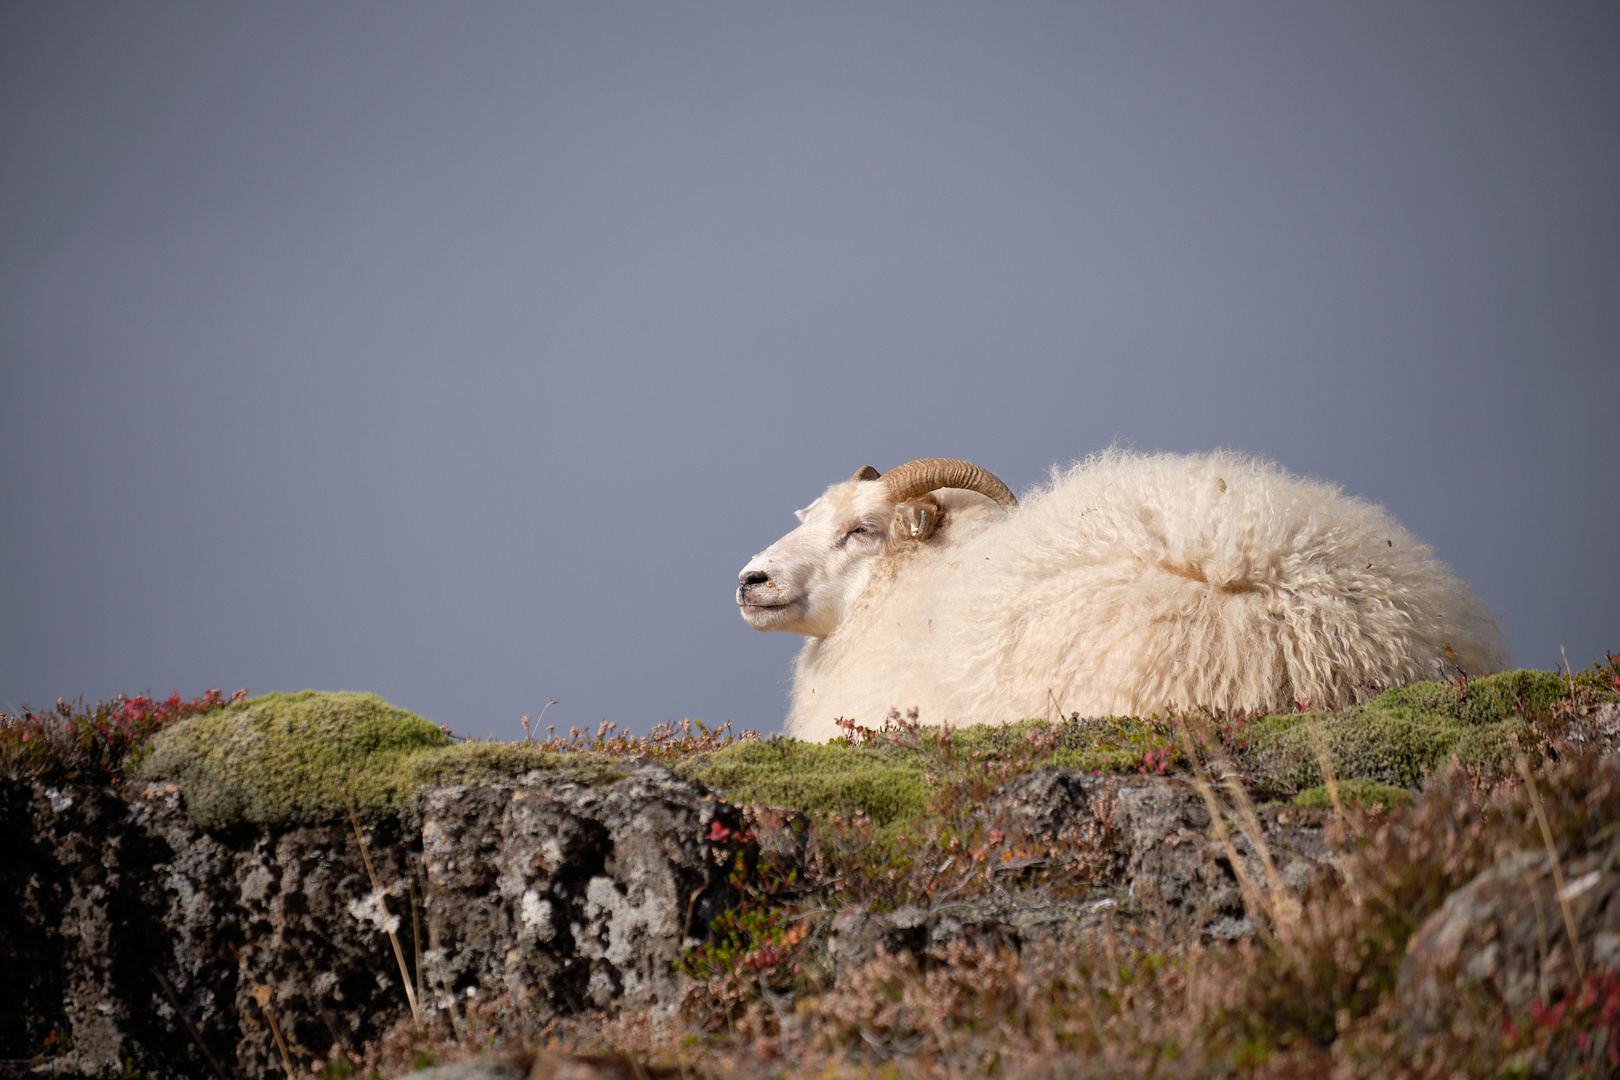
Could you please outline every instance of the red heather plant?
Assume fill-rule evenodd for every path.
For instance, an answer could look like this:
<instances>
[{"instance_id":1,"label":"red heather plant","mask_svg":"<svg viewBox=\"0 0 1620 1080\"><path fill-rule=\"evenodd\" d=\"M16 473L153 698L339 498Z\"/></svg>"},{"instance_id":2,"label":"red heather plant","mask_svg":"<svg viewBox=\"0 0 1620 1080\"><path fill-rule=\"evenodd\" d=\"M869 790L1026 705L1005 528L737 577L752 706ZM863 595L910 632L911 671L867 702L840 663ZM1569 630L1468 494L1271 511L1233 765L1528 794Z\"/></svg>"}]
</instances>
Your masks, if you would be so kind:
<instances>
[{"instance_id":1,"label":"red heather plant","mask_svg":"<svg viewBox=\"0 0 1620 1080\"><path fill-rule=\"evenodd\" d=\"M709 1032L733 1023L748 1003L805 990L801 964L813 927L810 916L818 912L814 905L803 904L806 890L793 856L802 845L807 822L802 816L756 806L742 809L743 827L735 830L716 820L705 837L716 865L729 866L728 884L739 902L712 921L707 942L689 951L677 964L677 970L695 980L682 1006L688 1021Z\"/></svg>"},{"instance_id":2,"label":"red heather plant","mask_svg":"<svg viewBox=\"0 0 1620 1080\"><path fill-rule=\"evenodd\" d=\"M1510 1057L1528 1052L1545 1056L1556 1042L1574 1042L1581 1060L1571 1075L1582 1078L1620 1074L1620 972L1606 971L1584 976L1578 989L1550 1006L1532 999L1526 1016L1517 1023L1510 1017L1503 1020L1503 1040Z\"/></svg>"},{"instance_id":3,"label":"red heather plant","mask_svg":"<svg viewBox=\"0 0 1620 1080\"><path fill-rule=\"evenodd\" d=\"M1532 1045L1545 1051L1552 1042L1577 1043L1583 1052L1594 1032L1609 1032L1605 1045L1613 1045L1620 1000L1610 995L1620 987L1612 970L1577 978L1573 970L1553 979L1546 999L1533 1004L1528 1015L1467 1018L1460 1013L1450 1030L1427 1038L1422 1046L1401 1045L1396 1036L1404 1004L1389 994L1409 937L1453 892L1510 853L1545 849L1526 787L1515 777L1487 780L1455 764L1431 779L1414 805L1362 821L1349 858L1344 892L1357 918L1334 938L1335 956L1357 992L1354 1026L1335 1055L1359 1064L1347 1077L1425 1077L1442 1064L1479 1075L1514 1074L1513 1057ZM1599 754L1571 754L1567 748L1547 760L1534 776L1560 858L1575 857L1609 841L1620 814L1620 769ZM1420 1070L1400 1063L1415 1058L1431 1063ZM1608 1066L1600 1066L1588 1076L1604 1075ZM1295 984L1294 994L1311 992Z\"/></svg>"},{"instance_id":4,"label":"red heather plant","mask_svg":"<svg viewBox=\"0 0 1620 1080\"><path fill-rule=\"evenodd\" d=\"M83 781L116 784L145 755L151 738L164 727L188 716L204 713L247 698L247 690L239 690L227 700L218 689L211 689L201 696L184 702L177 692L160 702L145 695L115 698L88 709L80 698L71 703L59 698L54 708L39 714L25 707L21 716L0 715L0 776L31 776L45 782Z\"/></svg>"}]
</instances>

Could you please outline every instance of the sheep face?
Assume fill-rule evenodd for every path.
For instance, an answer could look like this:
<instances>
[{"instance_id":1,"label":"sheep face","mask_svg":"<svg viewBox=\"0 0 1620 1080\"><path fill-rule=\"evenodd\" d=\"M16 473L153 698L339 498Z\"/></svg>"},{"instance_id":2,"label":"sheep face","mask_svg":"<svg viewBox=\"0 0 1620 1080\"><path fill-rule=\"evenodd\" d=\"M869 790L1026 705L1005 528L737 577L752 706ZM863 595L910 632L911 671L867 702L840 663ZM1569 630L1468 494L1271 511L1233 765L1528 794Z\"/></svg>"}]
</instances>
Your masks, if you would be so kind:
<instances>
[{"instance_id":1,"label":"sheep face","mask_svg":"<svg viewBox=\"0 0 1620 1080\"><path fill-rule=\"evenodd\" d=\"M831 633L842 621L850 603L864 589L876 560L896 548L897 507L881 483L854 480L835 485L796 515L802 524L755 557L740 571L736 599L745 622L757 630L779 630L819 637Z\"/></svg>"},{"instance_id":2,"label":"sheep face","mask_svg":"<svg viewBox=\"0 0 1620 1080\"><path fill-rule=\"evenodd\" d=\"M900 499L890 485L877 482L877 470L864 469L849 481L834 485L809 506L796 512L801 525L752 559L740 572L736 600L745 621L755 629L787 631L822 638L836 629L870 582L874 568L886 558L949 545L1005 516L995 500L975 490L944 488Z\"/></svg>"}]
</instances>

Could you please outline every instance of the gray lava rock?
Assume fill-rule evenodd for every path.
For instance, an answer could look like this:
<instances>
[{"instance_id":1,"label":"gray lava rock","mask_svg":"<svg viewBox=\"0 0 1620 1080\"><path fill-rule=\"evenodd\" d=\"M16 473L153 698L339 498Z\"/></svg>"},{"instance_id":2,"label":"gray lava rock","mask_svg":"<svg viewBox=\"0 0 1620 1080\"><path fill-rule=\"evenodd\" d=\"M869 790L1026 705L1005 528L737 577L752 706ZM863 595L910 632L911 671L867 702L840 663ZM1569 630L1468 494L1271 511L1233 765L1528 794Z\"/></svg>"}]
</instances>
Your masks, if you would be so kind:
<instances>
[{"instance_id":1,"label":"gray lava rock","mask_svg":"<svg viewBox=\"0 0 1620 1080\"><path fill-rule=\"evenodd\" d=\"M1173 931L1199 934L1210 940L1227 940L1252 934L1255 925L1244 903L1237 875L1224 846L1216 839L1206 804L1192 784L1182 779L1092 777L1075 770L1048 767L1014 781L992 798L990 810L1048 840L1071 834L1106 817L1112 820L1116 860L1112 882L1147 915ZM1325 813L1290 807L1266 807L1256 811L1263 839L1281 879L1298 892L1333 874L1322 835ZM1258 852L1233 815L1227 822L1230 839L1246 874L1263 895L1269 895L1269 883Z\"/></svg>"},{"instance_id":2,"label":"gray lava rock","mask_svg":"<svg viewBox=\"0 0 1620 1080\"><path fill-rule=\"evenodd\" d=\"M348 824L212 836L193 827L175 787L155 784L120 794L109 788L0 782L0 908L14 914L0 929L0 1075L121 1076L127 1059L154 1078L212 1076L216 1068L248 1077L280 1073L272 1019L300 1068L337 1046L352 1051L410 1014L393 950L380 925L392 918L407 959L414 953L411 886L420 905L426 1012L471 994L507 994L537 1022L561 1013L613 1004L667 1010L677 999L670 963L732 898L704 835L717 816L736 827L736 810L655 763L631 761L621 775L595 787L544 778L430 792L422 837L370 832L366 845L385 895L375 898L354 832Z\"/></svg>"},{"instance_id":3,"label":"gray lava rock","mask_svg":"<svg viewBox=\"0 0 1620 1080\"><path fill-rule=\"evenodd\" d=\"M1014 779L991 796L988 808L991 815L1040 839L1055 840L1098 820L1096 801L1110 798L1118 779L1103 780L1076 770L1048 766Z\"/></svg>"},{"instance_id":4,"label":"gray lava rock","mask_svg":"<svg viewBox=\"0 0 1620 1080\"><path fill-rule=\"evenodd\" d=\"M1116 819L1124 863L1121 882L1128 895L1171 930L1199 934L1207 940L1229 940L1253 933L1254 915L1246 909L1236 870L1224 844L1216 837L1205 800L1188 781L1176 780L1168 782L1134 782L1120 789ZM1260 835L1284 890L1298 894L1334 874L1322 833L1326 813L1287 806L1269 806L1256 809ZM1228 836L1246 877L1265 903L1270 903L1272 887L1258 848L1233 813L1226 820Z\"/></svg>"},{"instance_id":5,"label":"gray lava rock","mask_svg":"<svg viewBox=\"0 0 1620 1080\"><path fill-rule=\"evenodd\" d=\"M1572 951L1547 853L1532 851L1510 855L1449 896L1410 940L1395 989L1406 1034L1417 1038L1446 1029L1459 1009L1494 1020L1504 1015L1522 1022L1533 999L1554 1001L1577 985ZM1588 972L1620 970L1620 844L1563 863L1564 893L1575 921L1582 960Z\"/></svg>"},{"instance_id":6,"label":"gray lava rock","mask_svg":"<svg viewBox=\"0 0 1620 1080\"><path fill-rule=\"evenodd\" d=\"M710 921L731 899L703 836L719 813L735 828L736 812L698 786L653 763L641 763L612 785L550 784L541 780L445 789L431 793L424 804L423 849L429 892L431 949L424 959L432 984L455 994L475 985L506 992L537 1019L613 1004L664 1012L678 1005L678 989L671 967L684 945L701 942Z\"/></svg>"},{"instance_id":7,"label":"gray lava rock","mask_svg":"<svg viewBox=\"0 0 1620 1080\"><path fill-rule=\"evenodd\" d=\"M726 858L705 839L716 820L732 831L742 827L739 811L654 762L633 760L595 784L534 773L520 781L437 789L422 796L420 833L368 832L367 847L384 893L374 896L360 848L349 824L211 834L194 827L174 786L148 783L137 790L0 782L0 906L15 914L0 930L0 1075L107 1075L133 1058L150 1078L211 1076L213 1071L264 1076L280 1070L273 1021L300 1068L338 1047L351 1052L410 1014L393 950L381 927L392 920L408 961L420 950L421 1008L430 1016L472 997L506 996L532 1023L596 1008L629 1007L662 1016L677 1007L681 990L671 965L735 899L726 878ZM998 948L1088 934L1123 906L1176 932L1231 939L1254 928L1200 796L1182 781L1145 777L1119 781L1049 767L1006 786L984 809L997 826L1058 842L1102 837L1113 849L1104 880L1085 897L1045 896L1039 889L941 901L927 909L838 913L823 931L833 969L863 963L881 949L920 957L965 939ZM1297 889L1326 872L1320 812L1271 807L1260 812L1262 834L1284 878ZM789 822L757 829L762 844L790 863L802 854L803 831ZM1233 844L1252 881L1267 886L1256 851L1234 824Z\"/></svg>"},{"instance_id":8,"label":"gray lava rock","mask_svg":"<svg viewBox=\"0 0 1620 1080\"><path fill-rule=\"evenodd\" d=\"M1620 756L1620 702L1607 702L1598 706L1569 727L1563 736L1578 747L1589 743L1601 754L1608 756Z\"/></svg>"}]
</instances>

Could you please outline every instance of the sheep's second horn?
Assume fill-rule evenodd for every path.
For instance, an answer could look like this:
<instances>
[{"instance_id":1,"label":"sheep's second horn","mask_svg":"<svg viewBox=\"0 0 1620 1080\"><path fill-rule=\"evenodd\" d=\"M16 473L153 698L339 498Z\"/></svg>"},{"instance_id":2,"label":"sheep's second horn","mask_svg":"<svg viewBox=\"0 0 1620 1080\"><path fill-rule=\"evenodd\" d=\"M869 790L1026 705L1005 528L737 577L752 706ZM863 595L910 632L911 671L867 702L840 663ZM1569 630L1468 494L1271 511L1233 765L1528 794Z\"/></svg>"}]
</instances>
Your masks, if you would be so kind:
<instances>
[{"instance_id":1,"label":"sheep's second horn","mask_svg":"<svg viewBox=\"0 0 1620 1080\"><path fill-rule=\"evenodd\" d=\"M957 488L975 491L994 500L1004 509L1010 511L1018 506L1015 496L997 477L972 463L957 459L934 458L916 460L896 467L881 477L892 497L897 503L940 488Z\"/></svg>"},{"instance_id":2,"label":"sheep's second horn","mask_svg":"<svg viewBox=\"0 0 1620 1080\"><path fill-rule=\"evenodd\" d=\"M870 465L866 465L854 473L850 479L853 481L869 481L879 479L881 474L876 468Z\"/></svg>"}]
</instances>

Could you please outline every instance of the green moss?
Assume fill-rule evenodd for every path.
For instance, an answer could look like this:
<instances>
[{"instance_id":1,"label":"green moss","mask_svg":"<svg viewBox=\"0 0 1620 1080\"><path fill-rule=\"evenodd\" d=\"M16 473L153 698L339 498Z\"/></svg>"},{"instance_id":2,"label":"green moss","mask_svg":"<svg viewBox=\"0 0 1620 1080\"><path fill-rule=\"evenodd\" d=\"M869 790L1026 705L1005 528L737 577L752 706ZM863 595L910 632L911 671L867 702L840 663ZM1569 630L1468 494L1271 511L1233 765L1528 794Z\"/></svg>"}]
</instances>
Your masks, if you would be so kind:
<instances>
[{"instance_id":1,"label":"green moss","mask_svg":"<svg viewBox=\"0 0 1620 1080\"><path fill-rule=\"evenodd\" d=\"M1054 723L1044 719L1031 719L1009 724L965 727L952 733L953 751L959 760L973 754L986 761L1011 761L1033 768L1051 765L1091 772L1137 772L1146 754L1161 752L1175 744L1172 726L1162 720L1110 716L1085 719L1077 715ZM1034 745L1042 741L1051 744L1050 752L1034 753Z\"/></svg>"},{"instance_id":2,"label":"green moss","mask_svg":"<svg viewBox=\"0 0 1620 1080\"><path fill-rule=\"evenodd\" d=\"M1408 789L1380 783L1373 780L1361 778L1348 780L1338 784L1340 802L1347 806L1369 806L1378 805L1388 809L1412 800L1412 794ZM1328 789L1324 784L1302 790L1293 800L1295 806L1317 809L1330 808L1332 804Z\"/></svg>"},{"instance_id":3,"label":"green moss","mask_svg":"<svg viewBox=\"0 0 1620 1080\"><path fill-rule=\"evenodd\" d=\"M536 771L587 783L610 782L623 774L614 760L604 754L562 753L541 746L498 743L454 743L439 727L372 694L303 692L270 694L186 719L160 732L136 774L138 779L171 781L182 789L191 818L202 828L219 829L244 824L281 827L345 819L347 797L364 820L399 819L414 823L418 810L413 797L424 788L517 778Z\"/></svg>"},{"instance_id":4,"label":"green moss","mask_svg":"<svg viewBox=\"0 0 1620 1080\"><path fill-rule=\"evenodd\" d=\"M881 825L922 812L928 795L920 756L889 746L877 745L855 748L834 744L816 744L783 739L741 741L716 752L700 755L675 764L675 770L721 792L728 801L741 804L756 803L789 807L811 813L863 811Z\"/></svg>"},{"instance_id":5,"label":"green moss","mask_svg":"<svg viewBox=\"0 0 1620 1080\"><path fill-rule=\"evenodd\" d=\"M925 809L930 793L928 774L944 781L997 763L1013 765L1015 772L1051 764L1091 772L1136 772L1148 751L1164 751L1173 738L1166 723L1131 718L1108 717L1051 722L1036 718L1010 724L969 726L953 730L947 748L933 729L922 729L913 748L880 738L855 748L838 743L812 744L783 739L742 742L672 764L675 770L722 792L730 802L786 806L812 813L863 811L881 825L913 818Z\"/></svg>"},{"instance_id":6,"label":"green moss","mask_svg":"<svg viewBox=\"0 0 1620 1080\"><path fill-rule=\"evenodd\" d=\"M192 819L203 828L222 828L241 823L281 826L344 818L346 796L367 819L398 813L414 789L412 773L403 767L411 759L450 746L450 739L439 727L372 694L303 692L294 694L271 693L182 721L160 732L136 774L139 779L172 781L182 789Z\"/></svg>"},{"instance_id":7,"label":"green moss","mask_svg":"<svg viewBox=\"0 0 1620 1080\"><path fill-rule=\"evenodd\" d=\"M1435 771L1454 755L1467 764L1496 765L1510 758L1529 731L1528 721L1544 717L1553 704L1568 695L1568 682L1552 672L1514 671L1475 680L1462 685L1440 682L1424 682L1389 690L1363 705L1339 714L1312 713L1272 715L1250 722L1243 730L1246 763L1263 779L1286 789L1310 788L1324 783L1309 727L1315 723L1329 749L1337 777L1347 780L1364 779L1405 788L1416 785L1425 771Z\"/></svg>"},{"instance_id":8,"label":"green moss","mask_svg":"<svg viewBox=\"0 0 1620 1080\"><path fill-rule=\"evenodd\" d=\"M203 827L281 826L343 819L345 795L366 819L415 819L417 793L425 788L519 777L536 771L588 783L608 783L622 774L622 760L607 754L498 743L455 744L435 725L370 694L304 692L261 696L174 723L155 737L137 778L172 781L183 788L192 817ZM1176 745L1173 730L1164 720L1107 717L962 728L946 747L933 732L918 733L911 748L881 739L860 747L776 739L745 741L671 762L675 771L721 791L730 801L788 806L810 813L863 811L882 825L921 814L928 802L930 772L945 780L993 762L1015 771L1052 764L1094 772L1135 772L1148 754L1163 756ZM1235 764L1272 788L1299 791L1323 784L1309 725L1317 722L1341 782L1365 781L1406 789L1454 755L1471 764L1508 760L1531 722L1568 694L1569 681L1551 672L1517 671L1458 684L1421 683L1392 690L1345 713L1271 715L1249 722L1236 734Z\"/></svg>"},{"instance_id":9,"label":"green moss","mask_svg":"<svg viewBox=\"0 0 1620 1080\"><path fill-rule=\"evenodd\" d=\"M493 742L453 744L435 751L414 756L401 763L404 779L410 789L468 784L491 780L515 780L538 770L561 779L591 784L610 783L625 776L621 762L607 755L577 752L561 753L541 746Z\"/></svg>"},{"instance_id":10,"label":"green moss","mask_svg":"<svg viewBox=\"0 0 1620 1080\"><path fill-rule=\"evenodd\" d=\"M954 730L952 734L952 744L956 753L963 756L975 754L985 758L998 759L1023 756L1030 739L1049 733L1052 725L1045 719L1029 719L1009 724L968 726Z\"/></svg>"}]
</instances>

